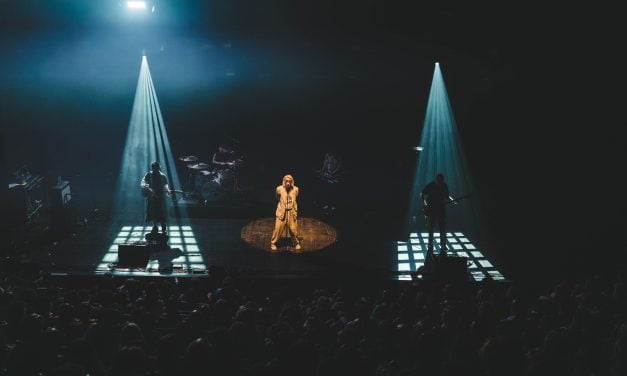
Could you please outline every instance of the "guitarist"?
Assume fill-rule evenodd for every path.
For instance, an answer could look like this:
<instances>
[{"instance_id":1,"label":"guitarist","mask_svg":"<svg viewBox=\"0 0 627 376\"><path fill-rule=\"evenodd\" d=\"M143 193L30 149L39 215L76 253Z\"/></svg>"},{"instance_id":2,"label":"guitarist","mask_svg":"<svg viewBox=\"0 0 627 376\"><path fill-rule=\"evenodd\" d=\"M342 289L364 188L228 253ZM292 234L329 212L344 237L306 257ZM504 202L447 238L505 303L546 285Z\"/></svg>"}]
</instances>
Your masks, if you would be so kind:
<instances>
[{"instance_id":1,"label":"guitarist","mask_svg":"<svg viewBox=\"0 0 627 376\"><path fill-rule=\"evenodd\" d=\"M449 190L442 173L438 173L433 181L427 184L421 192L421 198L423 202L423 209L427 222L429 233L429 238L428 253L433 253L433 242L434 228L437 221L440 232L440 236L441 254L446 254L446 215L445 206L447 202L453 201L449 194Z\"/></svg>"},{"instance_id":2,"label":"guitarist","mask_svg":"<svg viewBox=\"0 0 627 376\"><path fill-rule=\"evenodd\" d=\"M157 223L160 223L163 235L166 235L167 228L166 223L166 216L165 193L169 196L172 192L168 185L168 180L165 174L161 172L159 162L155 161L151 163L151 171L147 172L141 181L140 185L147 200L146 222L152 221L153 224L152 233L158 233Z\"/></svg>"}]
</instances>

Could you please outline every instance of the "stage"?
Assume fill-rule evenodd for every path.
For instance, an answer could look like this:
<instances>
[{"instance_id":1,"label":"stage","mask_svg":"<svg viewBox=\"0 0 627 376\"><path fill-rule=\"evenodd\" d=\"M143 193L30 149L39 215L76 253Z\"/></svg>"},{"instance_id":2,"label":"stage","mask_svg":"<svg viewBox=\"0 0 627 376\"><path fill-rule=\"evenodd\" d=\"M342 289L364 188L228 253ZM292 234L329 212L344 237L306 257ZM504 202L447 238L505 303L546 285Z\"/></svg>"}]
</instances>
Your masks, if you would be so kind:
<instances>
[{"instance_id":1,"label":"stage","mask_svg":"<svg viewBox=\"0 0 627 376\"><path fill-rule=\"evenodd\" d=\"M142 241L151 228L142 223L127 223L112 220L105 215L91 219L81 226L75 226L62 238L30 254L29 261L36 262L43 271L51 274L174 277L204 277L212 267L243 271L252 276L274 277L349 276L364 272L375 273L389 279L408 280L420 278L419 269L424 263L426 252L426 233L412 232L406 240L376 239L374 230L361 221L342 226L332 218L299 218L302 251L297 252L288 243L280 244L278 251L270 252L269 244L274 219L269 217L256 218L222 217L186 218L170 225L168 247L151 251L148 260L143 266L131 267L120 265L118 252L121 245ZM460 232L455 232L448 235L450 257L469 257L468 279L478 281L488 276L496 280L504 280L503 276L471 238ZM436 255L440 251L436 245Z\"/></svg>"},{"instance_id":2,"label":"stage","mask_svg":"<svg viewBox=\"0 0 627 376\"><path fill-rule=\"evenodd\" d=\"M136 276L205 276L212 265L267 276L304 276L333 273L353 273L363 269L385 273L395 273L396 267L392 243L355 235L354 231L366 235L363 229L338 226L340 230L333 225L318 219L310 218L299 219L303 249L298 253L286 245L275 252L270 252L269 241L272 229L273 218L186 218L175 224L170 224L168 249L151 253L147 267L127 268L118 266L118 245L141 241L151 228L142 223L125 223L105 218L90 221L85 225L73 227L71 232L62 239L30 255L31 261L37 262L45 272L59 274L131 275Z\"/></svg>"}]
</instances>

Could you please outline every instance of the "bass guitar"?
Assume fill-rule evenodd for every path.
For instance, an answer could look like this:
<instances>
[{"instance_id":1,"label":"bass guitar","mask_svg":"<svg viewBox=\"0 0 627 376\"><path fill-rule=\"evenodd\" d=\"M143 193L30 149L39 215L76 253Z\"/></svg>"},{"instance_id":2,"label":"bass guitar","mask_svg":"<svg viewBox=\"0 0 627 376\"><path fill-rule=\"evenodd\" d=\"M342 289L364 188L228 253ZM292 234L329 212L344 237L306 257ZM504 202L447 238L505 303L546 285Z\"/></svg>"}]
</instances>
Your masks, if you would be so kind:
<instances>
[{"instance_id":1,"label":"bass guitar","mask_svg":"<svg viewBox=\"0 0 627 376\"><path fill-rule=\"evenodd\" d=\"M145 198L152 197L156 197L154 192L151 188L147 187L143 188L142 189L142 196ZM184 194L185 192L181 190L171 189L170 192L175 193L180 193Z\"/></svg>"},{"instance_id":2,"label":"bass guitar","mask_svg":"<svg viewBox=\"0 0 627 376\"><path fill-rule=\"evenodd\" d=\"M426 221L427 220L433 215L433 209L432 205L423 205L422 210L422 211ZM454 199L446 201L445 204L446 205L457 203L462 200L469 198L471 195L470 193L465 195L464 195Z\"/></svg>"}]
</instances>

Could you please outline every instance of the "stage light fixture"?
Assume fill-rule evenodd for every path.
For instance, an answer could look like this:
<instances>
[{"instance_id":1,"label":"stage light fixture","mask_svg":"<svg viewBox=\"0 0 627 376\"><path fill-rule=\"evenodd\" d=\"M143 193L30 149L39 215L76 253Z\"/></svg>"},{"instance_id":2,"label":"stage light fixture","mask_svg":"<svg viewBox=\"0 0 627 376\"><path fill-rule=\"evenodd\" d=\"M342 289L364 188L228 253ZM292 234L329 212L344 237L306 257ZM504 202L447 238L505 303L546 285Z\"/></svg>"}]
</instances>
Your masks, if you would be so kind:
<instances>
[{"instance_id":1,"label":"stage light fixture","mask_svg":"<svg viewBox=\"0 0 627 376\"><path fill-rule=\"evenodd\" d=\"M145 9L146 7L146 2L144 1L127 1L126 3L128 8L135 9Z\"/></svg>"}]
</instances>

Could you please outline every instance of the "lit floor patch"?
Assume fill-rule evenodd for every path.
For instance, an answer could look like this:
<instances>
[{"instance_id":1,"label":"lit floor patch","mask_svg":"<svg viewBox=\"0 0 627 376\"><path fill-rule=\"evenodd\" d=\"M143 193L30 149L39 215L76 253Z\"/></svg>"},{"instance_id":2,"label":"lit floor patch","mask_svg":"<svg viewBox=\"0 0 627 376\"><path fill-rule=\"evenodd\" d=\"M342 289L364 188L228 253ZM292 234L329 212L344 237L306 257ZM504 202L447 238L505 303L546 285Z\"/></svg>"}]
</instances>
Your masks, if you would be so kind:
<instances>
[{"instance_id":1,"label":"lit floor patch","mask_svg":"<svg viewBox=\"0 0 627 376\"><path fill-rule=\"evenodd\" d=\"M96 273L112 273L116 275L148 276L161 275L165 274L179 276L206 273L207 269L191 226L168 226L168 239L169 250L152 252L146 268L122 268L117 266L118 256L118 245L123 244L130 244L144 241L145 235L151 231L152 226L123 226L114 239L97 268Z\"/></svg>"},{"instance_id":2,"label":"lit floor patch","mask_svg":"<svg viewBox=\"0 0 627 376\"><path fill-rule=\"evenodd\" d=\"M468 269L469 277L476 281L480 281L484 279L488 276L494 280L505 280L504 276L498 271L490 261L486 259L482 252L474 246L468 238L462 232L456 232L452 233L447 233L447 245L448 249L447 254L453 256L467 257L469 264ZM428 243L428 233L418 233L412 232L408 241L397 241L396 247L397 257L397 270L399 273L398 280L406 280L411 279L406 273L416 272L420 267L424 265ZM436 255L440 251L439 238L439 233L434 233L435 244L434 249Z\"/></svg>"}]
</instances>

